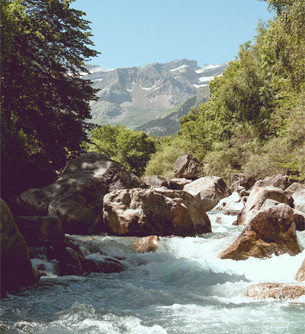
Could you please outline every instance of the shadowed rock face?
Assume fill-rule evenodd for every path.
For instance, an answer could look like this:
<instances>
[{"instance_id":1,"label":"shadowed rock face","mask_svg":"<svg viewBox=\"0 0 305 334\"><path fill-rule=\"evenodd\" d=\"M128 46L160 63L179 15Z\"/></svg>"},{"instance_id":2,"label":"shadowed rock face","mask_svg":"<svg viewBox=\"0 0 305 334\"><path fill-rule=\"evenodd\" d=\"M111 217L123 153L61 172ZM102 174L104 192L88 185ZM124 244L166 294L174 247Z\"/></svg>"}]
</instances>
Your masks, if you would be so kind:
<instances>
[{"instance_id":1,"label":"shadowed rock face","mask_svg":"<svg viewBox=\"0 0 305 334\"><path fill-rule=\"evenodd\" d=\"M259 299L273 298L274 299L295 299L305 295L305 286L293 284L279 283L260 283L262 284L251 285L247 290L245 294L248 297Z\"/></svg>"},{"instance_id":2,"label":"shadowed rock face","mask_svg":"<svg viewBox=\"0 0 305 334\"><path fill-rule=\"evenodd\" d=\"M208 217L205 212L203 207L200 202L191 195L183 191L168 190L163 188L156 188L152 189L137 189L123 190L110 193L104 197L104 227L106 232L117 235L149 236L153 234L160 235L169 235L190 236L203 233L211 232L211 225Z\"/></svg>"},{"instance_id":3,"label":"shadowed rock face","mask_svg":"<svg viewBox=\"0 0 305 334\"><path fill-rule=\"evenodd\" d=\"M296 226L293 217L293 210L288 205L280 203L276 205L263 208L255 214L235 242L220 254L219 257L223 259L244 260L248 259L250 257L262 258L269 257L274 254L277 255L287 253L291 255L295 255L301 252L301 251L298 245L296 234Z\"/></svg>"},{"instance_id":4,"label":"shadowed rock face","mask_svg":"<svg viewBox=\"0 0 305 334\"><path fill-rule=\"evenodd\" d=\"M19 230L8 206L1 198L0 203L1 225L0 232L1 241L0 239L1 253L0 251L1 259L1 294L6 291L35 283L39 280L39 275L33 270L26 243Z\"/></svg>"}]
</instances>

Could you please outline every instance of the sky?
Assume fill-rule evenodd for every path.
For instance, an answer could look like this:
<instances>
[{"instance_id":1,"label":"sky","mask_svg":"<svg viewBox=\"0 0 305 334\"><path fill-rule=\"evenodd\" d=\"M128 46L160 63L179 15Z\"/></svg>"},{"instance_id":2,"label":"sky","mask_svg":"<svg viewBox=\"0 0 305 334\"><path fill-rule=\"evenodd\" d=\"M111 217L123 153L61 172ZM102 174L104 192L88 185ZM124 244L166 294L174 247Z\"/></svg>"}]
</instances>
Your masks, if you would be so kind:
<instances>
[{"instance_id":1,"label":"sky","mask_svg":"<svg viewBox=\"0 0 305 334\"><path fill-rule=\"evenodd\" d=\"M92 39L95 45L95 49L102 53L97 57L93 58L89 63L99 65L105 68L112 68L142 66L156 62L163 63L185 58L199 61L197 65L224 63L235 59L238 54L239 45L254 39L258 22L261 20L266 21L273 18L273 14L268 11L266 2L255 0L77 0L70 5L76 9L86 12L86 19L91 21Z\"/></svg>"}]
</instances>

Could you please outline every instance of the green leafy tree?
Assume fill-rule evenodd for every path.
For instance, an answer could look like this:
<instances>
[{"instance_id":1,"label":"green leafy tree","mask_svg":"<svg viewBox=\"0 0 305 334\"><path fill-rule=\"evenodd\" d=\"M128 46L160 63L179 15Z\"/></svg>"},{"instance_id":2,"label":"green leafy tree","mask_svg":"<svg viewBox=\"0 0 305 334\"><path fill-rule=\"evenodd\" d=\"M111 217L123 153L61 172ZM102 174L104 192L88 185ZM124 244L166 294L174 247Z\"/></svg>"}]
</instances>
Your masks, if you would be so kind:
<instances>
[{"instance_id":1,"label":"green leafy tree","mask_svg":"<svg viewBox=\"0 0 305 334\"><path fill-rule=\"evenodd\" d=\"M151 156L156 150L156 141L150 137L143 131L139 132L129 129L121 125L112 126L106 125L92 130L91 135L91 143L86 145L85 146L88 151L93 151L105 154L108 157L121 163L130 171L139 176L142 175Z\"/></svg>"},{"instance_id":2,"label":"green leafy tree","mask_svg":"<svg viewBox=\"0 0 305 334\"><path fill-rule=\"evenodd\" d=\"M86 71L84 63L97 54L91 47L89 22L81 17L85 14L70 7L72 0L1 0L1 110L2 196L8 199L28 187L45 185L54 178L55 172L62 168L66 162L69 155L79 152L82 141L86 140L86 132L90 126L84 121L91 118L89 104L90 100L95 99L96 91L90 86L91 82L82 79L80 73Z\"/></svg>"}]
</instances>

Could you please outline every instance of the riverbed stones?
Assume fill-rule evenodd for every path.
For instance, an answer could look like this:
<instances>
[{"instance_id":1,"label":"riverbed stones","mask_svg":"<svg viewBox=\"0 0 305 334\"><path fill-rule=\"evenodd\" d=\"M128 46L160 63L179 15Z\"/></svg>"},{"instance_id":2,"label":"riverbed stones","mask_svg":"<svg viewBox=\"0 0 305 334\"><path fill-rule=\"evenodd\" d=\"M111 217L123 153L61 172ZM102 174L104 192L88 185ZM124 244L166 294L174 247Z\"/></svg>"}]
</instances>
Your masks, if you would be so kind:
<instances>
[{"instance_id":1,"label":"riverbed stones","mask_svg":"<svg viewBox=\"0 0 305 334\"><path fill-rule=\"evenodd\" d=\"M173 190L183 190L184 186L192 182L192 180L184 178L174 178L169 181L169 188Z\"/></svg>"},{"instance_id":2,"label":"riverbed stones","mask_svg":"<svg viewBox=\"0 0 305 334\"><path fill-rule=\"evenodd\" d=\"M293 216L294 214L293 209L286 204L280 203L276 205L267 205L255 214L233 244L231 245L218 256L223 259L244 260L248 259L249 257L264 258L272 256L273 254L278 255L286 253L291 255L295 255L301 252L297 241L296 232L296 227Z\"/></svg>"},{"instance_id":3,"label":"riverbed stones","mask_svg":"<svg viewBox=\"0 0 305 334\"><path fill-rule=\"evenodd\" d=\"M141 239L137 241L134 243L135 249L138 253L151 253L155 252L158 248L160 240L159 236L155 235L153 235Z\"/></svg>"},{"instance_id":4,"label":"riverbed stones","mask_svg":"<svg viewBox=\"0 0 305 334\"><path fill-rule=\"evenodd\" d=\"M171 190L162 188L138 189L128 189L117 191L107 194L104 198L104 224L105 232L116 235L142 236L157 235L162 236L167 235L190 236L203 233L211 232L211 224L207 215L201 202L185 191Z\"/></svg>"},{"instance_id":5,"label":"riverbed stones","mask_svg":"<svg viewBox=\"0 0 305 334\"><path fill-rule=\"evenodd\" d=\"M112 258L108 257L104 257L106 258L98 260L96 259L94 260L90 259L86 259L84 263L83 270L86 273L93 273L91 272L99 273L103 273L107 274L114 273L119 273L127 269L125 267L119 260Z\"/></svg>"},{"instance_id":6,"label":"riverbed stones","mask_svg":"<svg viewBox=\"0 0 305 334\"><path fill-rule=\"evenodd\" d=\"M207 177L202 177L184 186L183 190L189 193L195 197L201 202L203 206L205 211L209 211L210 210L217 205L220 200L227 197L231 195L231 192L222 178L214 176L205 176Z\"/></svg>"},{"instance_id":7,"label":"riverbed stones","mask_svg":"<svg viewBox=\"0 0 305 334\"><path fill-rule=\"evenodd\" d=\"M39 280L39 275L32 267L27 246L26 243L17 226L10 210L7 204L0 198L0 215L1 219L0 226L1 268L1 295L7 291L32 284Z\"/></svg>"},{"instance_id":8,"label":"riverbed stones","mask_svg":"<svg viewBox=\"0 0 305 334\"><path fill-rule=\"evenodd\" d=\"M276 201L282 203L288 204L288 200L287 195L284 190L274 187L255 187L252 189L244 207L238 216L237 221L237 225L246 225L249 221L260 209L264 203L266 199L271 199Z\"/></svg>"},{"instance_id":9,"label":"riverbed stones","mask_svg":"<svg viewBox=\"0 0 305 334\"><path fill-rule=\"evenodd\" d=\"M259 283L261 284L256 284L249 287L245 293L247 297L263 300L270 298L282 300L291 299L296 299L304 295L305 295L305 286L301 285L285 283Z\"/></svg>"},{"instance_id":10,"label":"riverbed stones","mask_svg":"<svg viewBox=\"0 0 305 334\"><path fill-rule=\"evenodd\" d=\"M233 192L239 192L243 190L247 191L251 189L255 183L256 182L256 178L253 175L244 173L236 173L232 175L231 180L230 190Z\"/></svg>"},{"instance_id":11,"label":"riverbed stones","mask_svg":"<svg viewBox=\"0 0 305 334\"><path fill-rule=\"evenodd\" d=\"M200 171L202 167L202 163L192 155L188 154L187 154L180 156L175 163L173 172L175 177L178 178L195 179L199 177Z\"/></svg>"}]
</instances>

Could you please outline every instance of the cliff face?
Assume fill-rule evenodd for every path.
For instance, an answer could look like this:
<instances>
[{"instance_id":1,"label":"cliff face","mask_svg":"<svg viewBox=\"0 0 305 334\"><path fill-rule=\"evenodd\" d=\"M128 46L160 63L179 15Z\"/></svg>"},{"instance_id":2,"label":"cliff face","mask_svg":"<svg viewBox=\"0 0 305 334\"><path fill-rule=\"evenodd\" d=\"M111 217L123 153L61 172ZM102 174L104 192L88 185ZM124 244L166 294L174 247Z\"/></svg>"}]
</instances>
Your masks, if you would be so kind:
<instances>
[{"instance_id":1,"label":"cliff face","mask_svg":"<svg viewBox=\"0 0 305 334\"><path fill-rule=\"evenodd\" d=\"M84 76L85 79L89 79L93 81L93 87L101 90L98 92L99 100L92 103L91 107L92 111L92 122L102 125L105 124L115 124L119 123L131 128L135 128L158 118L163 112L176 106L197 94L198 88L207 86L208 82L216 75L220 75L227 66L227 63L216 65L206 65L199 68L196 61L192 60L183 59L163 64L155 63L142 67L110 69L104 69L98 66L89 66L90 74Z\"/></svg>"}]
</instances>

